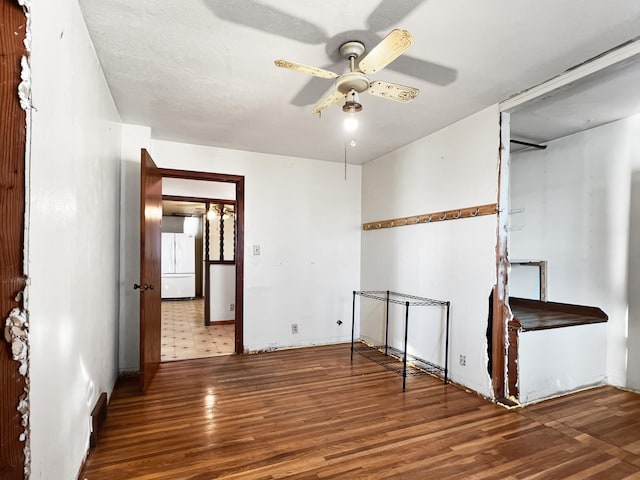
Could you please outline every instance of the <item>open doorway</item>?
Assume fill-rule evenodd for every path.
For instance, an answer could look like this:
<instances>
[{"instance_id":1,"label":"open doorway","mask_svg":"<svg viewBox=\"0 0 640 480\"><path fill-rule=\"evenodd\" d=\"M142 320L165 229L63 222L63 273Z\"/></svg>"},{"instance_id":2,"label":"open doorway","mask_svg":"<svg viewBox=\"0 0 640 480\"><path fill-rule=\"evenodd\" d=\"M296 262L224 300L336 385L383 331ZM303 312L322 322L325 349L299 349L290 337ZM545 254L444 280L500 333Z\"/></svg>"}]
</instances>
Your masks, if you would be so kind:
<instances>
[{"instance_id":1,"label":"open doorway","mask_svg":"<svg viewBox=\"0 0 640 480\"><path fill-rule=\"evenodd\" d=\"M162 170L163 179L162 268L161 362L242 353L242 283L243 262L238 254L243 236L243 216L242 177L183 171Z\"/></svg>"},{"instance_id":2,"label":"open doorway","mask_svg":"<svg viewBox=\"0 0 640 480\"><path fill-rule=\"evenodd\" d=\"M162 248L161 362L234 354L234 322L235 264L233 256L235 232L234 199L232 204L224 208L215 209L209 207L220 205L209 199L193 199L189 197L163 195ZM224 220L223 231L226 227L228 237L226 258L230 258L228 275L212 287L210 276L205 276L205 270L210 268L211 253L205 247L217 246L214 253L220 252L220 244L215 235L220 229L220 220ZM211 321L209 305L215 305L217 316ZM221 304L228 305L227 311L220 308ZM224 212L222 216L217 215L218 211Z\"/></svg>"}]
</instances>

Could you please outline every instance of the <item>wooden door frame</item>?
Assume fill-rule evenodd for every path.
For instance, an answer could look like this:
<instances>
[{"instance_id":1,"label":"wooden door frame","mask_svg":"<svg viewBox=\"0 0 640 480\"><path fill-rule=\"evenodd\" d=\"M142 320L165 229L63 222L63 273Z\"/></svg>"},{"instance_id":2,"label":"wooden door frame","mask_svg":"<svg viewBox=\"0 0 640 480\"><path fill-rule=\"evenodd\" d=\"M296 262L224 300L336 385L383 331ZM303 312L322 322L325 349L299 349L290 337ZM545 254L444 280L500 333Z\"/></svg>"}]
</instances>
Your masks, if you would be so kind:
<instances>
[{"instance_id":1,"label":"wooden door frame","mask_svg":"<svg viewBox=\"0 0 640 480\"><path fill-rule=\"evenodd\" d=\"M235 256L236 274L235 297L235 353L240 354L244 353L243 329L244 265L244 176L185 170L159 168L162 178L170 178L205 181L224 183L232 183L235 185L236 223Z\"/></svg>"},{"instance_id":2,"label":"wooden door frame","mask_svg":"<svg viewBox=\"0 0 640 480\"><path fill-rule=\"evenodd\" d=\"M15 0L3 0L0 6L0 59L0 102L3 107L0 112L0 216L3 220L3 237L0 247L0 317L4 328L4 320L14 308L23 308L23 298L21 294L26 285L24 270L25 224L25 161L27 124L25 111L21 107L18 93L21 71L21 57L27 54L23 41L26 25L24 9ZM23 479L25 474L25 443L18 440L28 427L22 425L22 415L18 410L18 405L25 392L26 378L18 372L20 364L13 359L11 344L1 340L0 355L0 441L0 477L8 480Z\"/></svg>"}]
</instances>

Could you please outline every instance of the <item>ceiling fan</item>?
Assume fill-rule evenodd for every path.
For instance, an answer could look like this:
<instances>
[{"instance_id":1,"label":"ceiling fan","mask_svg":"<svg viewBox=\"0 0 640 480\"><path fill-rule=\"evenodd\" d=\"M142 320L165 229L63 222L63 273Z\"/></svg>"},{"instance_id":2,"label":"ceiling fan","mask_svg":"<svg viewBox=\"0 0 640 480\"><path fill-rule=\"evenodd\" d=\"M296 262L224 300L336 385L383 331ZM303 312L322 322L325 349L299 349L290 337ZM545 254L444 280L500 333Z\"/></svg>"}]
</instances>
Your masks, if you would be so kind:
<instances>
[{"instance_id":1,"label":"ceiling fan","mask_svg":"<svg viewBox=\"0 0 640 480\"><path fill-rule=\"evenodd\" d=\"M363 106L359 103L358 94L365 92L384 98L402 102L408 102L412 100L419 94L419 89L384 81L371 81L366 75L375 73L382 69L405 52L411 46L413 39L411 33L405 30L394 29L372 49L365 54L365 45L359 41L349 41L342 44L339 49L341 55L349 61L349 71L340 75L328 70L304 65L284 60L275 60L275 65L279 67L297 71L322 78L335 79L335 90L314 107L312 113L318 114L331 105L344 102L343 111L350 113L360 112Z\"/></svg>"}]
</instances>

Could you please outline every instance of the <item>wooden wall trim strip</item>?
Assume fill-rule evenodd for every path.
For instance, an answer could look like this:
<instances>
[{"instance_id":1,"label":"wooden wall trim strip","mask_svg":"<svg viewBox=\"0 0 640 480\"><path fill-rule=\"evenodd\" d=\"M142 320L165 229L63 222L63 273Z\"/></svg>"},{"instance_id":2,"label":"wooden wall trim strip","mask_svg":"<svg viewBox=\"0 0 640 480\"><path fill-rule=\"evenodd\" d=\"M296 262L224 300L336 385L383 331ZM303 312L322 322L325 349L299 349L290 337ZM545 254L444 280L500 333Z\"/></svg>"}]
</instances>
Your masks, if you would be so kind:
<instances>
[{"instance_id":1,"label":"wooden wall trim strip","mask_svg":"<svg viewBox=\"0 0 640 480\"><path fill-rule=\"evenodd\" d=\"M364 231L419 224L461 219L466 218L470 218L487 215L492 215L497 213L497 203L483 205L430 213L406 217L364 223L362 227Z\"/></svg>"}]
</instances>

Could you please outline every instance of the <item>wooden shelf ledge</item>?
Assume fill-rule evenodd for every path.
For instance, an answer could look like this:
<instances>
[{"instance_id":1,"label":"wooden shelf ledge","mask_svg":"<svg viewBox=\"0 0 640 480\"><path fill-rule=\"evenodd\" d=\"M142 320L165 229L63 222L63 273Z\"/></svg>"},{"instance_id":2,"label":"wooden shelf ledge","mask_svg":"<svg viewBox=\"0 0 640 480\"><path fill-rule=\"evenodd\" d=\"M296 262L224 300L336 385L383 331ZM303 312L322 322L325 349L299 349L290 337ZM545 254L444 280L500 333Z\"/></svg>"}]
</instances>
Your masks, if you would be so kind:
<instances>
[{"instance_id":1,"label":"wooden shelf ledge","mask_svg":"<svg viewBox=\"0 0 640 480\"><path fill-rule=\"evenodd\" d=\"M607 322L609 317L600 308L594 307L543 301L511 297L509 302L514 318L509 323L509 328L525 332L573 326Z\"/></svg>"}]
</instances>

